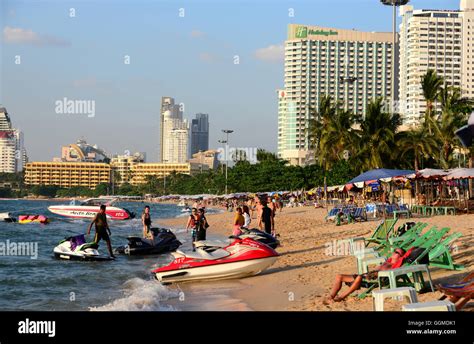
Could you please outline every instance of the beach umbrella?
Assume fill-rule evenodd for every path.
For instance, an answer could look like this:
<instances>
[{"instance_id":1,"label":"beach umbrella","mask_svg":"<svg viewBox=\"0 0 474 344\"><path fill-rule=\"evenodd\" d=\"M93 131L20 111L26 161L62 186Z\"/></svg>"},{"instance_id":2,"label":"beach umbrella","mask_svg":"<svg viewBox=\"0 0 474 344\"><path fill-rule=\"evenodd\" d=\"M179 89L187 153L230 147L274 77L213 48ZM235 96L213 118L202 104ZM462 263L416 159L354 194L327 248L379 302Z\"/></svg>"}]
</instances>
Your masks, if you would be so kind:
<instances>
[{"instance_id":1,"label":"beach umbrella","mask_svg":"<svg viewBox=\"0 0 474 344\"><path fill-rule=\"evenodd\" d=\"M449 172L443 179L447 180L466 179L474 179L474 168L458 168L454 169L449 171Z\"/></svg>"},{"instance_id":2,"label":"beach umbrella","mask_svg":"<svg viewBox=\"0 0 474 344\"><path fill-rule=\"evenodd\" d=\"M449 170L437 169L432 169L428 168L421 170L417 171L414 178L434 179L440 178L445 176L449 174ZM413 179L413 175L410 175L409 178Z\"/></svg>"},{"instance_id":3,"label":"beach umbrella","mask_svg":"<svg viewBox=\"0 0 474 344\"><path fill-rule=\"evenodd\" d=\"M474 112L472 112L468 121L467 125L462 127L455 132L456 136L457 135L464 147L469 147L472 145L474 136Z\"/></svg>"},{"instance_id":4,"label":"beach umbrella","mask_svg":"<svg viewBox=\"0 0 474 344\"><path fill-rule=\"evenodd\" d=\"M414 170L406 170L384 169L375 169L363 173L350 181L346 184L355 184L355 183L371 181L376 180L380 180L382 179L390 181L391 178L395 177L406 176L414 173Z\"/></svg>"}]
</instances>

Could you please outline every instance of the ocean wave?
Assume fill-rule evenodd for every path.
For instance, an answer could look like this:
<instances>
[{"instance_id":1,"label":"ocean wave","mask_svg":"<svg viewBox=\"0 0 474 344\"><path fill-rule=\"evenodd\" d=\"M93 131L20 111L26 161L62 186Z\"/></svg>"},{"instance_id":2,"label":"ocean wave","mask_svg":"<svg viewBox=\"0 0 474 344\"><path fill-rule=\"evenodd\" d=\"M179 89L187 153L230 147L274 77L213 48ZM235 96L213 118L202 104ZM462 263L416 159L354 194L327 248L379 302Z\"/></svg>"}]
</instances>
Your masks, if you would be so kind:
<instances>
[{"instance_id":1,"label":"ocean wave","mask_svg":"<svg viewBox=\"0 0 474 344\"><path fill-rule=\"evenodd\" d=\"M175 309L171 306L162 304L162 302L170 299L179 297L179 293L172 291L155 280L146 280L139 278L133 278L126 281L123 286L125 296L115 300L105 305L97 307L89 307L89 311L174 311Z\"/></svg>"}]
</instances>

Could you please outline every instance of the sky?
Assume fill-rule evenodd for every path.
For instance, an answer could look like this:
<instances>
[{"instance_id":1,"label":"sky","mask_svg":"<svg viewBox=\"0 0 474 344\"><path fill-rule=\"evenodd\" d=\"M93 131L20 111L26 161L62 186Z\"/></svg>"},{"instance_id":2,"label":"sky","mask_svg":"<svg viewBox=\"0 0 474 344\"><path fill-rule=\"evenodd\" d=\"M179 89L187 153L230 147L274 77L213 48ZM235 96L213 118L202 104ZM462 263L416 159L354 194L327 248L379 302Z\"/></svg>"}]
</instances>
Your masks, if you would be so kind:
<instances>
[{"instance_id":1,"label":"sky","mask_svg":"<svg viewBox=\"0 0 474 344\"><path fill-rule=\"evenodd\" d=\"M287 25L292 23L369 31L391 31L391 11L377 0L257 0L227 1L104 0L63 1L59 0L0 0L0 104L7 108L14 126L24 131L25 143L30 161L47 161L61 154L61 146L73 143L82 138L112 154L142 151L147 152L147 162L157 161L159 146L159 117L161 97L171 96L184 105L184 117L190 119L197 113L208 113L210 120L210 148L219 148L218 140L224 139L221 129L234 129L229 139L231 146L251 149L262 148L277 152L277 103L276 90L284 86L283 45L287 32ZM459 0L412 0L411 4L416 8L459 9ZM68 101L87 101L91 111L75 108L72 114L59 106Z\"/></svg>"}]
</instances>

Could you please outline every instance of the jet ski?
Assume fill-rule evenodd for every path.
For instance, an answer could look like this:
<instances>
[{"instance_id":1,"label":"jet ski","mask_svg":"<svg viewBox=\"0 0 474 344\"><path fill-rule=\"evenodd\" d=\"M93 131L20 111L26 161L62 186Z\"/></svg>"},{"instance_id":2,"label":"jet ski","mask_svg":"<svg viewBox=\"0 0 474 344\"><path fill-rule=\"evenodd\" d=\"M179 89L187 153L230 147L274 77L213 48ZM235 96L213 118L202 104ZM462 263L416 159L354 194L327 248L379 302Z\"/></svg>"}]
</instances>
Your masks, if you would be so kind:
<instances>
[{"instance_id":1,"label":"jet ski","mask_svg":"<svg viewBox=\"0 0 474 344\"><path fill-rule=\"evenodd\" d=\"M280 245L280 241L275 237L265 232L255 228L253 229L249 229L241 227L242 234L238 237L242 239L246 238L250 238L257 241L265 244L269 246L274 249L275 249Z\"/></svg>"},{"instance_id":2,"label":"jet ski","mask_svg":"<svg viewBox=\"0 0 474 344\"><path fill-rule=\"evenodd\" d=\"M127 245L116 248L115 252L120 254L137 255L160 254L176 250L182 243L179 241L171 230L162 228L150 228L154 236L154 241L136 236L129 236Z\"/></svg>"},{"instance_id":3,"label":"jet ski","mask_svg":"<svg viewBox=\"0 0 474 344\"><path fill-rule=\"evenodd\" d=\"M70 260L75 260L96 261L113 260L113 258L108 256L102 255L98 252L98 244L94 242L87 243L85 239L83 234L75 236L66 238L63 240L55 247L53 251L56 258Z\"/></svg>"},{"instance_id":4,"label":"jet ski","mask_svg":"<svg viewBox=\"0 0 474 344\"><path fill-rule=\"evenodd\" d=\"M238 238L242 239L249 238L259 242L267 245L274 249L275 249L280 245L280 241L272 235L255 228L253 229L249 229L241 227L242 234L237 237L231 235L228 240L223 241L219 240L214 240L196 241L194 244L196 248L201 246L206 247L224 247L230 244L234 238Z\"/></svg>"},{"instance_id":5,"label":"jet ski","mask_svg":"<svg viewBox=\"0 0 474 344\"><path fill-rule=\"evenodd\" d=\"M16 222L16 218L15 218L10 214L12 213L7 212L5 213L0 213L0 221L9 222L9 223L14 222Z\"/></svg>"},{"instance_id":6,"label":"jet ski","mask_svg":"<svg viewBox=\"0 0 474 344\"><path fill-rule=\"evenodd\" d=\"M274 263L278 257L278 253L267 245L258 242L249 238L242 239L236 238L232 243L225 247L207 247L203 246L196 248L196 252L185 252L178 250L172 253L175 260L168 265L158 268L152 271L152 272L159 281L165 284L178 282L208 279L225 279L246 277L258 274L266 269Z\"/></svg>"}]
</instances>

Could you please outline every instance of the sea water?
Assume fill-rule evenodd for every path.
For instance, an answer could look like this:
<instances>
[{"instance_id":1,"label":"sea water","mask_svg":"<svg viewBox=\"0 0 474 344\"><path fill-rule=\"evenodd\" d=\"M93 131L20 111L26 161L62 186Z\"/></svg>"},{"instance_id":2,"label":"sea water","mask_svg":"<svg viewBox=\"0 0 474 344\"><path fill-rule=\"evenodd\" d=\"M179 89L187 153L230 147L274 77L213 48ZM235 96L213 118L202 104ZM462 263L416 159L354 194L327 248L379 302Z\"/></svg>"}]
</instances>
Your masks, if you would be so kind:
<instances>
[{"instance_id":1,"label":"sea water","mask_svg":"<svg viewBox=\"0 0 474 344\"><path fill-rule=\"evenodd\" d=\"M31 255L13 255L11 251L0 256L0 310L33 310L37 311L84 310L99 311L103 310L160 311L187 309L202 309L199 303L199 297L194 296L193 291L184 293L180 287L171 287L163 286L152 277L151 270L170 262L172 258L170 254L136 257L117 255L116 261L91 262L55 260L52 249L65 237L86 233L90 220L84 219L69 219L51 213L47 210L47 206L68 203L55 201L9 200L0 200L0 212L12 212L13 217L24 214L44 214L52 220L49 224L24 224L0 222L0 245L23 245L30 244L37 247L36 256L26 251L17 253L27 253ZM142 228L140 215L145 204L138 202L122 202L117 206L124 207L137 214L137 218L123 221L108 221L112 234L111 238L113 247L127 244L127 236L133 235L142 236ZM177 217L182 217L182 208L172 204L150 204L153 226L159 226L159 219ZM183 244L180 249L191 249L191 235L183 229L177 229L173 231ZM201 288L200 293L209 295L207 307L215 309L232 309L232 306L219 307L222 301L216 299L215 307L211 306L213 294L211 286L208 294ZM104 254L108 254L105 242L101 241L99 251ZM93 240L94 228L86 239ZM183 217L183 228L187 220ZM219 294L220 299L226 297Z\"/></svg>"}]
</instances>

